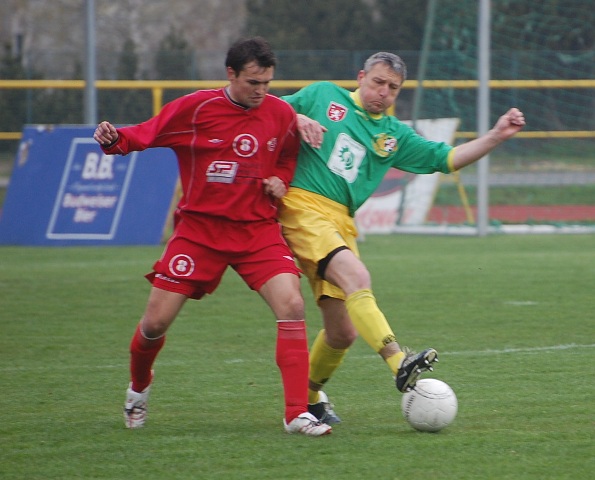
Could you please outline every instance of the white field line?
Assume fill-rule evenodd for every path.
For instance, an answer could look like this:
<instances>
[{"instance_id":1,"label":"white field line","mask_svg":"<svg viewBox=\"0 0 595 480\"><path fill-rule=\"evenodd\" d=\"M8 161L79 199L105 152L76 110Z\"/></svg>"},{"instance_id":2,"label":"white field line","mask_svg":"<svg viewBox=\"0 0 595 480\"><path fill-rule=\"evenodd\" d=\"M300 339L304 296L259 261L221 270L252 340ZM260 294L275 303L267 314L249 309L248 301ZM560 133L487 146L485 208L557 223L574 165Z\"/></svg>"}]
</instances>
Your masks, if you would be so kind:
<instances>
[{"instance_id":1,"label":"white field line","mask_svg":"<svg viewBox=\"0 0 595 480\"><path fill-rule=\"evenodd\" d=\"M459 351L453 351L439 352L439 356L467 356L490 355L519 354L534 354L544 352L567 350L589 349L595 348L595 344L565 344L540 347L513 348ZM4 366L0 367L0 373L22 372L35 371L62 371L86 369L93 370L125 369L129 366L125 363L117 364L89 365L79 364L73 365L57 365L33 367L13 366ZM240 358L226 359L222 361L226 364L253 363L268 363L272 360L268 358L252 359L248 360ZM187 362L174 360L162 361L157 360L159 366L182 366L187 364ZM350 359L354 360L374 358L378 358L377 354L366 354L364 355L349 355Z\"/></svg>"},{"instance_id":2,"label":"white field line","mask_svg":"<svg viewBox=\"0 0 595 480\"><path fill-rule=\"evenodd\" d=\"M564 344L562 345L540 347L518 348L490 349L478 351L466 351L444 352L444 355L489 355L512 354L519 353L523 354L525 353L530 354L542 352L578 349L587 348L595 348L595 344Z\"/></svg>"},{"instance_id":3,"label":"white field line","mask_svg":"<svg viewBox=\"0 0 595 480\"><path fill-rule=\"evenodd\" d=\"M595 348L595 344L561 344L563 345L558 345L539 347L515 348L493 349L461 351L439 351L439 356L467 356L490 355L517 354L531 354L554 351L580 349L584 349ZM370 354L368 355L361 355L354 358L364 358L377 357L377 355Z\"/></svg>"}]
</instances>

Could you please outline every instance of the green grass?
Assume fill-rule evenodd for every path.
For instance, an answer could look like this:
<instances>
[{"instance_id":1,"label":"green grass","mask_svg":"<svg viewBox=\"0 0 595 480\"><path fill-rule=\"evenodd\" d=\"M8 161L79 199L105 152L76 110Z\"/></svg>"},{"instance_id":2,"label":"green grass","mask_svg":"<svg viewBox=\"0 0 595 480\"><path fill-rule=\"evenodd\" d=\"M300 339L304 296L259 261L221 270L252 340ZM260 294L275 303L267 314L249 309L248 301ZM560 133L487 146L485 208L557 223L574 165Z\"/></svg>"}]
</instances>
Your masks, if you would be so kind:
<instances>
[{"instance_id":1,"label":"green grass","mask_svg":"<svg viewBox=\"0 0 595 480\"><path fill-rule=\"evenodd\" d=\"M262 300L230 271L215 294L200 302L189 302L171 329L165 347L158 359L147 427L137 431L125 430L120 413L127 381L128 343L146 302L148 284L142 277L162 251L160 247L52 248L0 247L0 479L416 479L587 479L595 469L594 417L595 379L595 347L593 279L595 275L595 240L592 235L554 236L491 236L487 238L388 236L369 236L360 247L373 275L375 295L402 343L417 349L432 345L440 351L440 362L432 375L451 384L459 399L459 415L453 424L436 435L413 431L400 414L400 395L394 388L388 369L360 338L326 389L344 422L328 437L314 439L284 434L282 427L282 389L274 357L275 321ZM310 339L321 325L305 283Z\"/></svg>"}]
</instances>

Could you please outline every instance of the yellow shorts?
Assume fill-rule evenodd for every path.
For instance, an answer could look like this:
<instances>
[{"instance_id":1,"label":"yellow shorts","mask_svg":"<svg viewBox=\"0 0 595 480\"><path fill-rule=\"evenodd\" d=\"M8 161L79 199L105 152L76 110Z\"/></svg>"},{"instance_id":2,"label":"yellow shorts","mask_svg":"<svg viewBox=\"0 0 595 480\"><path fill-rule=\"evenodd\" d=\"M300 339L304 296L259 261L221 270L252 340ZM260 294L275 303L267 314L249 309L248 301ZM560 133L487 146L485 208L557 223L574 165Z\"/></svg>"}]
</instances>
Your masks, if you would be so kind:
<instances>
[{"instance_id":1,"label":"yellow shorts","mask_svg":"<svg viewBox=\"0 0 595 480\"><path fill-rule=\"evenodd\" d=\"M320 195L297 188L291 187L283 198L279 218L283 228L283 235L298 261L300 267L308 279L317 302L323 296L345 299L345 295L341 289L323 280L317 273L318 263L336 249L344 246L350 249L359 258L359 253L356 240L358 234L354 220L349 214L347 207Z\"/></svg>"}]
</instances>

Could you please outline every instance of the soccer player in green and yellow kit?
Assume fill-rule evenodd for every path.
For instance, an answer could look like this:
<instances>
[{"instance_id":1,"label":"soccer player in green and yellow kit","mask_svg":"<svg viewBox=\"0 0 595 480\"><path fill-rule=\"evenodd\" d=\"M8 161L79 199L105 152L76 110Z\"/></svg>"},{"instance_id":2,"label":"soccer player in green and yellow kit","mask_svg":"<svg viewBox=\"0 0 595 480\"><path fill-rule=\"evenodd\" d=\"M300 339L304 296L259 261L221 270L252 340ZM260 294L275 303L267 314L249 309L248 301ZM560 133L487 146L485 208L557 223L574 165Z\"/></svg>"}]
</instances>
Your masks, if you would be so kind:
<instances>
[{"instance_id":1,"label":"soccer player in green and yellow kit","mask_svg":"<svg viewBox=\"0 0 595 480\"><path fill-rule=\"evenodd\" d=\"M370 274L360 259L356 242L357 232L353 217L356 211L372 194L390 168L421 174L456 171L476 161L522 129L525 123L523 113L514 107L501 117L487 134L454 148L446 144L426 140L386 111L393 106L406 78L406 66L399 56L381 51L368 58L357 77L358 89L351 92L329 82L316 82L285 98L296 110L302 142L296 172L288 192L283 200L280 216L284 235L309 281L322 314L324 329L320 331L311 348L309 384L309 410L322 421L331 424L340 422L322 388L340 365L348 349L359 334L387 363L395 379L397 389L403 393L413 388L422 371L433 369L431 364L437 360L437 353L432 347L415 354L401 348L391 327L377 304L371 288Z\"/></svg>"}]
</instances>

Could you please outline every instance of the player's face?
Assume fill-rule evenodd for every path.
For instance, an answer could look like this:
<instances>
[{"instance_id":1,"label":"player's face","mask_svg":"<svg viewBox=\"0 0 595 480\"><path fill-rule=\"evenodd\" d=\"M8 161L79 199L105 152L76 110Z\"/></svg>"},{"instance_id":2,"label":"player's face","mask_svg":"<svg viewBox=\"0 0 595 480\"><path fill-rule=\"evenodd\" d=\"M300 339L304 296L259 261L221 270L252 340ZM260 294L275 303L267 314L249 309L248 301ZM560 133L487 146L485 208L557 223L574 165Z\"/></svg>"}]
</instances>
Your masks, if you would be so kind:
<instances>
[{"instance_id":1,"label":"player's face","mask_svg":"<svg viewBox=\"0 0 595 480\"><path fill-rule=\"evenodd\" d=\"M378 114L383 112L393 105L400 91L403 81L402 77L392 70L389 66L381 62L374 65L369 72L360 71L357 78L359 87L360 98L365 110L373 114Z\"/></svg>"},{"instance_id":2,"label":"player's face","mask_svg":"<svg viewBox=\"0 0 595 480\"><path fill-rule=\"evenodd\" d=\"M269 85L274 75L274 67L265 68L260 66L255 62L250 62L236 75L232 68L227 68L228 79L230 83L229 94L233 100L247 107L251 108L258 107L263 101L269 89Z\"/></svg>"}]
</instances>

